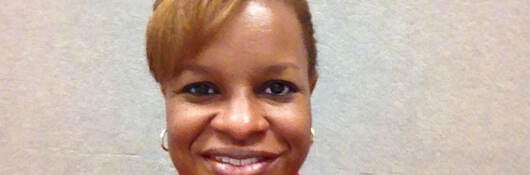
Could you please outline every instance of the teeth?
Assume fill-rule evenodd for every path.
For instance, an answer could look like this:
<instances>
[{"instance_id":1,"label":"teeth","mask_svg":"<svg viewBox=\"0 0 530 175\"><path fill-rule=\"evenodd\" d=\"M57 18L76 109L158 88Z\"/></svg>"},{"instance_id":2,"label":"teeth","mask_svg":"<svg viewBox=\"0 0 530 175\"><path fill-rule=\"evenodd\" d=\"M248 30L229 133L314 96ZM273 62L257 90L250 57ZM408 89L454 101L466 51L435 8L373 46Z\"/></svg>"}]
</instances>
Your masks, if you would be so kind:
<instances>
[{"instance_id":1,"label":"teeth","mask_svg":"<svg viewBox=\"0 0 530 175\"><path fill-rule=\"evenodd\" d=\"M236 166L243 166L253 164L258 162L262 159L260 158L252 158L240 159L236 159L224 156L218 156L214 158L216 160L223 163L230 164Z\"/></svg>"}]
</instances>

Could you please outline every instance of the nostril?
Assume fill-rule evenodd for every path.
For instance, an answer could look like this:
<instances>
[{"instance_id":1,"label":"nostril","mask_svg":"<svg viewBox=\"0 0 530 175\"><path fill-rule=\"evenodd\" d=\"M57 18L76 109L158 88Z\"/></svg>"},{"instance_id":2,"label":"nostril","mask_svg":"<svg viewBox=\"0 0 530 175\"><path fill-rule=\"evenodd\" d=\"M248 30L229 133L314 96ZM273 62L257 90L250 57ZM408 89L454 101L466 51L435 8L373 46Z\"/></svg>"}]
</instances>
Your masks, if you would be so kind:
<instances>
[{"instance_id":1,"label":"nostril","mask_svg":"<svg viewBox=\"0 0 530 175\"><path fill-rule=\"evenodd\" d=\"M239 123L241 124L228 125L222 132L230 137L235 140L240 141L244 141L262 135L266 132L267 128L262 125L257 123L245 123L247 124Z\"/></svg>"},{"instance_id":2,"label":"nostril","mask_svg":"<svg viewBox=\"0 0 530 175\"><path fill-rule=\"evenodd\" d=\"M237 141L244 141L259 135L261 135L267 131L269 127L269 123L264 114L263 107L259 105L259 101L253 96L252 97L253 91L244 91L230 97L223 106L220 106L219 113L211 120L211 125L216 131L228 136Z\"/></svg>"},{"instance_id":3,"label":"nostril","mask_svg":"<svg viewBox=\"0 0 530 175\"><path fill-rule=\"evenodd\" d=\"M245 118L222 116L216 116L211 122L211 127L217 132L228 137L237 142L245 142L247 141L265 134L269 128L269 124L267 120L263 117L249 117Z\"/></svg>"}]
</instances>

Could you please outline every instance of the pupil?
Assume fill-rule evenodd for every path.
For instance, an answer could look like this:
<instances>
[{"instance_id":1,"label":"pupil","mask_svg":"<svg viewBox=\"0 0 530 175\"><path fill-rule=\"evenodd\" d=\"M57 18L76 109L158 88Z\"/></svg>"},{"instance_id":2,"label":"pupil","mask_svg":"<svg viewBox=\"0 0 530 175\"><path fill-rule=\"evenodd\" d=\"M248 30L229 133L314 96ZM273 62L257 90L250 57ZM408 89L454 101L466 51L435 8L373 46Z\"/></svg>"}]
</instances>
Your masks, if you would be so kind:
<instances>
[{"instance_id":1,"label":"pupil","mask_svg":"<svg viewBox=\"0 0 530 175\"><path fill-rule=\"evenodd\" d=\"M196 87L195 88L196 93L199 94L207 94L209 89L209 88L208 86L204 84L201 84Z\"/></svg>"},{"instance_id":2,"label":"pupil","mask_svg":"<svg viewBox=\"0 0 530 175\"><path fill-rule=\"evenodd\" d=\"M283 85L282 85L278 83L273 83L271 86L271 92L274 94L278 94L282 93L284 89Z\"/></svg>"}]
</instances>

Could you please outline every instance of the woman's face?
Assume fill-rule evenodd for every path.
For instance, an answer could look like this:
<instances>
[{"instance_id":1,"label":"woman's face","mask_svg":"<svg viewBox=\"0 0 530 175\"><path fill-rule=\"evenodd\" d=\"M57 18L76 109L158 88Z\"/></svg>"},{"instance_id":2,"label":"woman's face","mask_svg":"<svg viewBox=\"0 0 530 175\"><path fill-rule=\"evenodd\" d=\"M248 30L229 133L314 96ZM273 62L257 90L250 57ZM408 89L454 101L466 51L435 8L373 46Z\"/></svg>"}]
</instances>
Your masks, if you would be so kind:
<instances>
[{"instance_id":1,"label":"woman's face","mask_svg":"<svg viewBox=\"0 0 530 175\"><path fill-rule=\"evenodd\" d=\"M209 43L196 58L184 61L181 71L176 78L164 85L164 92L167 116L167 124L169 143L169 152L175 166L181 175L245 175L249 174L292 175L300 168L306 156L311 143L310 129L311 125L310 108L311 81L308 72L307 54L303 43L301 27L292 9L287 5L277 1L249 1L240 13L223 27L214 40Z\"/></svg>"}]
</instances>

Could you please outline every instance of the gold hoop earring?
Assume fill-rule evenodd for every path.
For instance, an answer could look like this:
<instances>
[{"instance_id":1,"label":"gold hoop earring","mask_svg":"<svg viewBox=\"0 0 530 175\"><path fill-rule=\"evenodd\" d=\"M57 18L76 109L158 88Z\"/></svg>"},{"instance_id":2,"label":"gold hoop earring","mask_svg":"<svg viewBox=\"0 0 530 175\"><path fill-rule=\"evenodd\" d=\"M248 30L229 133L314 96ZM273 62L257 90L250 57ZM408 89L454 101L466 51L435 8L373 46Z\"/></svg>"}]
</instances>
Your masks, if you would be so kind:
<instances>
[{"instance_id":1,"label":"gold hoop earring","mask_svg":"<svg viewBox=\"0 0 530 175\"><path fill-rule=\"evenodd\" d=\"M167 130L165 129L164 128L160 134L160 139L161 145L160 145L163 150L167 152L168 150L168 148L166 147L164 143L165 143L165 137L167 133Z\"/></svg>"},{"instance_id":2,"label":"gold hoop earring","mask_svg":"<svg viewBox=\"0 0 530 175\"><path fill-rule=\"evenodd\" d=\"M313 143L315 136L315 132L313 128L311 127L310 131L311 133L311 140Z\"/></svg>"}]
</instances>

